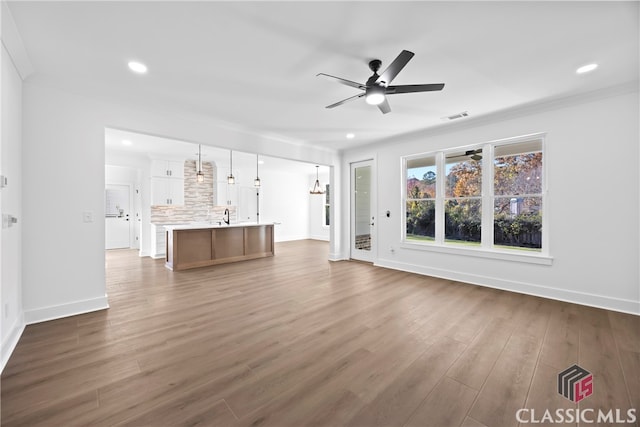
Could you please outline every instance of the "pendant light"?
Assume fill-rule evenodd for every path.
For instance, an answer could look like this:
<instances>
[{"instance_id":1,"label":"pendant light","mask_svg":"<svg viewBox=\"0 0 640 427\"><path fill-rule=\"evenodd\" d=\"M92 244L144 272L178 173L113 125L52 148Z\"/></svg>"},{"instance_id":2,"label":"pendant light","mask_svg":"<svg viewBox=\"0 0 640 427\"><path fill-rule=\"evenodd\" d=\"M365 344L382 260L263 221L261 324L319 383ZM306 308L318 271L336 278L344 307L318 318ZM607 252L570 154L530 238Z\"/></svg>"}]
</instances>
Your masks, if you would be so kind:
<instances>
[{"instance_id":1,"label":"pendant light","mask_svg":"<svg viewBox=\"0 0 640 427\"><path fill-rule=\"evenodd\" d=\"M316 182L315 180L314 186L312 190L310 190L310 194L323 194L326 192L324 191L323 191L319 181L318 173L319 169L319 166L316 166Z\"/></svg>"},{"instance_id":2,"label":"pendant light","mask_svg":"<svg viewBox=\"0 0 640 427\"><path fill-rule=\"evenodd\" d=\"M232 161L233 153L231 149L230 152L230 171L228 176L227 179L228 184L235 184L235 178L232 173Z\"/></svg>"},{"instance_id":3,"label":"pendant light","mask_svg":"<svg viewBox=\"0 0 640 427\"><path fill-rule=\"evenodd\" d=\"M261 181L259 177L259 157L257 153L256 155L256 177L254 180L254 187L259 188L261 185Z\"/></svg>"},{"instance_id":4,"label":"pendant light","mask_svg":"<svg viewBox=\"0 0 640 427\"><path fill-rule=\"evenodd\" d=\"M200 183L204 182L205 175L204 174L202 170L201 153L201 146L199 143L198 150L199 148L198 155L198 162L197 166L196 179L198 183Z\"/></svg>"}]
</instances>

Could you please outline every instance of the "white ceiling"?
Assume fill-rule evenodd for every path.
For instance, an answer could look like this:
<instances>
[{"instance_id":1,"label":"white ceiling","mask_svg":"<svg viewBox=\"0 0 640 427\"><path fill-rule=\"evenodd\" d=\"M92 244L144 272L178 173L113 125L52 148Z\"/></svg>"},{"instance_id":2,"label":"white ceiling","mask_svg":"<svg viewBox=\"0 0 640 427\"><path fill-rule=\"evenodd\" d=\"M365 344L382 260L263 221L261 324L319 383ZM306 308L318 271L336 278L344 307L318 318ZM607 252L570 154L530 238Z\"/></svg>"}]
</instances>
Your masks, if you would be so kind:
<instances>
[{"instance_id":1,"label":"white ceiling","mask_svg":"<svg viewBox=\"0 0 640 427\"><path fill-rule=\"evenodd\" d=\"M8 4L35 71L26 81L148 109L158 108L212 118L255 132L333 149L344 149L398 134L445 124L441 118L467 110L471 118L529 103L582 93L639 80L639 2L181 2L95 2L17 1ZM364 83L369 76L368 60L379 57L383 70L404 48L416 54L393 84L446 83L443 92L390 95L391 114L384 115L361 99L330 110L323 107L355 94L357 90L315 76L321 72ZM125 66L132 58L143 62L150 68L147 75L134 75ZM591 74L577 75L575 69L593 61L601 66ZM344 137L349 131L357 136L350 141Z\"/></svg>"}]
</instances>

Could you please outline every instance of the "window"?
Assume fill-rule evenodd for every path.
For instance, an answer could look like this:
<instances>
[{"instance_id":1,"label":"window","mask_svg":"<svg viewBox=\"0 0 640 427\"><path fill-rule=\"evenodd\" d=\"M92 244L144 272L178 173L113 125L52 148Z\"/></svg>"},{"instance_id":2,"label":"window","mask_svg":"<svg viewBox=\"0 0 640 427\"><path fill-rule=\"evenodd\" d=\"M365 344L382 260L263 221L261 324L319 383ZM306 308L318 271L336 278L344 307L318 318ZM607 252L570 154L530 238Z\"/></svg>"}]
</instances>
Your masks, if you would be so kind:
<instances>
[{"instance_id":1,"label":"window","mask_svg":"<svg viewBox=\"0 0 640 427\"><path fill-rule=\"evenodd\" d=\"M494 204L493 223L494 245L506 248L519 248L540 251L542 247L542 145L541 140L500 146L495 148L493 163L494 163Z\"/></svg>"},{"instance_id":2,"label":"window","mask_svg":"<svg viewBox=\"0 0 640 427\"><path fill-rule=\"evenodd\" d=\"M403 158L404 172L405 242L455 248L472 248L498 252L545 252L546 243L543 238L543 214L544 198L543 175L543 135L535 135L456 149L411 156Z\"/></svg>"},{"instance_id":3,"label":"window","mask_svg":"<svg viewBox=\"0 0 640 427\"><path fill-rule=\"evenodd\" d=\"M408 160L406 164L406 236L407 240L422 241L420 240L433 241L435 238L435 216L436 184L437 176L435 156L426 157Z\"/></svg>"},{"instance_id":4,"label":"window","mask_svg":"<svg viewBox=\"0 0 640 427\"><path fill-rule=\"evenodd\" d=\"M326 227L330 226L330 185L326 184L325 190L324 205L324 211L323 218L324 216L323 225Z\"/></svg>"},{"instance_id":5,"label":"window","mask_svg":"<svg viewBox=\"0 0 640 427\"><path fill-rule=\"evenodd\" d=\"M481 241L482 173L482 162L481 149L468 150L445 155L445 170L446 176L444 201L445 223L445 241L459 243L466 243L472 245L478 245Z\"/></svg>"}]
</instances>

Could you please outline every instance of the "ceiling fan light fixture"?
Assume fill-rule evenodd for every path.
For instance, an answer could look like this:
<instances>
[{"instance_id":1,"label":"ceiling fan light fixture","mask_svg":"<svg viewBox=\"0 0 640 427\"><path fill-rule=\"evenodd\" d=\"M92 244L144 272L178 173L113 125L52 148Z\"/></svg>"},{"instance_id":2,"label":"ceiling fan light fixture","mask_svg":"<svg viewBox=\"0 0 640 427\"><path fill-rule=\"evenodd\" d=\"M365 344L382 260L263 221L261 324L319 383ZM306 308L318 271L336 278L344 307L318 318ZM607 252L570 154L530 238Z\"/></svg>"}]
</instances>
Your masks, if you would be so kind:
<instances>
[{"instance_id":1,"label":"ceiling fan light fixture","mask_svg":"<svg viewBox=\"0 0 640 427\"><path fill-rule=\"evenodd\" d=\"M371 93L367 93L365 100L369 105L378 105L384 102L385 98L384 94L380 92L376 91Z\"/></svg>"},{"instance_id":2,"label":"ceiling fan light fixture","mask_svg":"<svg viewBox=\"0 0 640 427\"><path fill-rule=\"evenodd\" d=\"M385 87L377 84L373 84L373 85L367 88L366 91L365 100L367 104L374 105L378 105L384 102L385 98Z\"/></svg>"},{"instance_id":3,"label":"ceiling fan light fixture","mask_svg":"<svg viewBox=\"0 0 640 427\"><path fill-rule=\"evenodd\" d=\"M324 108L331 109L357 99L364 97L367 104L372 105L376 105L384 115L392 111L387 100L386 95L405 93L428 92L443 90L445 83L425 84L397 85L390 86L391 83L399 73L413 57L414 53L404 49L381 74L377 74L382 62L376 58L369 62L369 67L373 74L367 80L365 84L360 83L323 73L319 73L316 75L326 77L345 85L363 91L358 94L342 100L327 106Z\"/></svg>"},{"instance_id":4,"label":"ceiling fan light fixture","mask_svg":"<svg viewBox=\"0 0 640 427\"><path fill-rule=\"evenodd\" d=\"M378 93L374 93L374 94L367 95L365 99L368 104L371 105L378 105L385 101L384 100L385 98L383 94Z\"/></svg>"}]
</instances>

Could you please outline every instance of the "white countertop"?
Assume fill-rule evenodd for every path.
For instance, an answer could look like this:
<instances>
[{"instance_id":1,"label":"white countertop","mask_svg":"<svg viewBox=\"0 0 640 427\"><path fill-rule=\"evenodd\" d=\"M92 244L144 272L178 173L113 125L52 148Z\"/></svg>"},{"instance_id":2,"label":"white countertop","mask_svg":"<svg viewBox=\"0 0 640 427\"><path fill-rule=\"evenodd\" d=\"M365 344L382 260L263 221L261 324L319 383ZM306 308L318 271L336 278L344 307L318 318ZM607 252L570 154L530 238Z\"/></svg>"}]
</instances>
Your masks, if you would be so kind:
<instances>
[{"instance_id":1,"label":"white countertop","mask_svg":"<svg viewBox=\"0 0 640 427\"><path fill-rule=\"evenodd\" d=\"M163 225L167 231L180 230L204 229L219 228L249 227L253 227L267 225L273 225L273 223L257 223L253 222L239 223L233 223L229 225L225 224L224 222L220 225L216 222L212 224L210 223L193 223L189 224L167 225Z\"/></svg>"}]
</instances>

